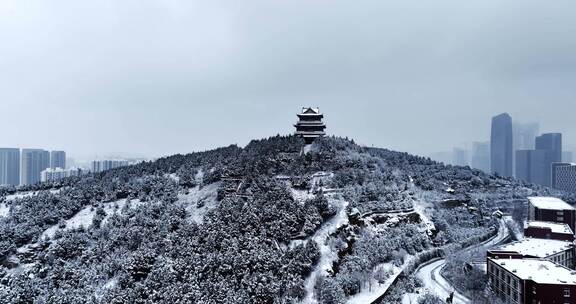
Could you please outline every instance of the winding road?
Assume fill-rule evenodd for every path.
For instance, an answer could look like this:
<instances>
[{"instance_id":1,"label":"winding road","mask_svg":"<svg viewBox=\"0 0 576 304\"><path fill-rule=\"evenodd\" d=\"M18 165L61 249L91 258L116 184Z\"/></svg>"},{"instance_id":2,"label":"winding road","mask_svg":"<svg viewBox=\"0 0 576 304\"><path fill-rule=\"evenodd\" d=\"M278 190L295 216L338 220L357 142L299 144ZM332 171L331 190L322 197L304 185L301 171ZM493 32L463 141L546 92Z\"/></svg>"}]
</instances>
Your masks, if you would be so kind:
<instances>
[{"instance_id":1,"label":"winding road","mask_svg":"<svg viewBox=\"0 0 576 304\"><path fill-rule=\"evenodd\" d=\"M422 280L426 289L440 297L442 299L447 299L452 292L454 292L453 303L456 304L466 304L472 302L467 297L456 290L441 274L441 270L445 266L446 260L444 259L434 259L420 266L415 275ZM510 232L505 224L505 220L503 219L499 221L498 234L483 242L464 249L467 250L480 247L489 248L502 243L508 239Z\"/></svg>"}]
</instances>

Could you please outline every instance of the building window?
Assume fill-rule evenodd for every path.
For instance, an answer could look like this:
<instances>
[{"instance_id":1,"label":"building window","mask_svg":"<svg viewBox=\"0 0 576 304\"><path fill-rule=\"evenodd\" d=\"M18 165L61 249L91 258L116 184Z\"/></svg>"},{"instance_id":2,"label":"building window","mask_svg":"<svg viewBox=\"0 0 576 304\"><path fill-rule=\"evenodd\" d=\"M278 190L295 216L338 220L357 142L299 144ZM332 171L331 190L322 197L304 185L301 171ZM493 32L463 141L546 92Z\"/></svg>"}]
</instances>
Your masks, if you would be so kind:
<instances>
[{"instance_id":1,"label":"building window","mask_svg":"<svg viewBox=\"0 0 576 304\"><path fill-rule=\"evenodd\" d=\"M570 290L569 288L565 288L563 293L564 295L564 297L568 297L569 299L570 295Z\"/></svg>"},{"instance_id":2,"label":"building window","mask_svg":"<svg viewBox=\"0 0 576 304\"><path fill-rule=\"evenodd\" d=\"M562 222L564 221L564 218L560 216L558 218L557 216L557 221Z\"/></svg>"}]
</instances>

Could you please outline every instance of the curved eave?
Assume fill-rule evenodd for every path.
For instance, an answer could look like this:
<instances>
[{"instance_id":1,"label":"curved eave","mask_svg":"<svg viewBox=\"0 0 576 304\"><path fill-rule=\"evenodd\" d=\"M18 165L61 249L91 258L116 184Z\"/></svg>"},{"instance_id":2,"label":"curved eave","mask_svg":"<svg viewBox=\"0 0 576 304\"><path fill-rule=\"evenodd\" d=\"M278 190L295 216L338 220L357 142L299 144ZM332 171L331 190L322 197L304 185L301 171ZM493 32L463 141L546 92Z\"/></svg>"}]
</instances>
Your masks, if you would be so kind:
<instances>
[{"instance_id":1,"label":"curved eave","mask_svg":"<svg viewBox=\"0 0 576 304\"><path fill-rule=\"evenodd\" d=\"M318 117L316 118L322 119L324 117L323 114L309 113L307 114L297 114L298 117Z\"/></svg>"}]
</instances>

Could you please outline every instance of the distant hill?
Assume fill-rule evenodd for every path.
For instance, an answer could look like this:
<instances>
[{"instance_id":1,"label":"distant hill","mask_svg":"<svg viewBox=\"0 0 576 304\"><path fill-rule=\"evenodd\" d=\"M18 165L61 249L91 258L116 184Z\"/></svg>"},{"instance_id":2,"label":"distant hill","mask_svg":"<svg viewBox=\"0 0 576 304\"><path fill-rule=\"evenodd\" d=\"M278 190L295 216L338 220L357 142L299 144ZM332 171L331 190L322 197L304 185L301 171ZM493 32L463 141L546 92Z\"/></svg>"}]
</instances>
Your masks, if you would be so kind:
<instances>
[{"instance_id":1,"label":"distant hill","mask_svg":"<svg viewBox=\"0 0 576 304\"><path fill-rule=\"evenodd\" d=\"M347 139L331 137L316 140L309 154L301 155L303 140L292 136L278 136L250 142L246 147L231 146L210 151L172 156L82 177L18 188L0 188L0 303L298 303L303 302L342 303L364 295L381 283L392 280L402 268L449 245L458 246L483 239L496 225L491 213L497 209L511 211L531 195L555 195L575 204L575 196L553 190L483 173L466 167L446 166L429 159L383 149L362 147ZM389 301L399 300L391 294Z\"/></svg>"}]
</instances>

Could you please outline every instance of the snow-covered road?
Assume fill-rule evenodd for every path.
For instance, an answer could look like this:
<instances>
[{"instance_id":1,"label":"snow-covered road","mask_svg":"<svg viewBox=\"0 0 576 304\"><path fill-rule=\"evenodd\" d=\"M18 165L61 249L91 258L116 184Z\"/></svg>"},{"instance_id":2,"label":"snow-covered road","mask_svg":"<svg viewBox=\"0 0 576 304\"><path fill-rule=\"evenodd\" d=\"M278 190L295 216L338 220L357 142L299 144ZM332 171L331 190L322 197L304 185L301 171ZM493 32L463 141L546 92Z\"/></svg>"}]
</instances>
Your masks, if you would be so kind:
<instances>
[{"instance_id":1,"label":"snow-covered road","mask_svg":"<svg viewBox=\"0 0 576 304\"><path fill-rule=\"evenodd\" d=\"M320 260L306 280L305 283L306 296L302 302L304 304L314 304L319 302L315 299L314 286L318 277L321 276L326 275L328 270L332 269L332 264L338 257L336 252L334 252L326 242L330 235L334 233L342 226L348 223L348 217L346 209L348 202L337 200L333 200L332 202L338 209L338 213L333 218L329 220L312 236L311 240L317 243L320 250Z\"/></svg>"},{"instance_id":2,"label":"snow-covered road","mask_svg":"<svg viewBox=\"0 0 576 304\"><path fill-rule=\"evenodd\" d=\"M454 292L454 296L453 301L454 304L465 303L470 303L469 299L464 296L454 289L449 282L448 283L440 273L445 264L445 259L439 259L437 260L433 260L432 262L421 267L417 273L417 277L421 279L426 287L429 291L435 293L439 297L444 300L449 297L450 293Z\"/></svg>"},{"instance_id":3,"label":"snow-covered road","mask_svg":"<svg viewBox=\"0 0 576 304\"><path fill-rule=\"evenodd\" d=\"M447 299L452 292L454 292L453 304L464 303L471 303L471 301L465 296L457 291L440 273L445 264L445 259L436 259L422 265L416 272L416 276L422 280L426 289L440 297L442 299ZM509 232L504 220L500 220L499 225L498 234L488 240L468 248L467 250L480 247L489 248L504 242L509 236Z\"/></svg>"}]
</instances>

